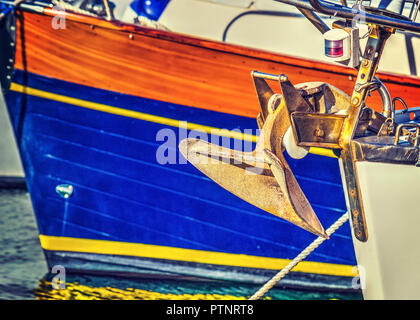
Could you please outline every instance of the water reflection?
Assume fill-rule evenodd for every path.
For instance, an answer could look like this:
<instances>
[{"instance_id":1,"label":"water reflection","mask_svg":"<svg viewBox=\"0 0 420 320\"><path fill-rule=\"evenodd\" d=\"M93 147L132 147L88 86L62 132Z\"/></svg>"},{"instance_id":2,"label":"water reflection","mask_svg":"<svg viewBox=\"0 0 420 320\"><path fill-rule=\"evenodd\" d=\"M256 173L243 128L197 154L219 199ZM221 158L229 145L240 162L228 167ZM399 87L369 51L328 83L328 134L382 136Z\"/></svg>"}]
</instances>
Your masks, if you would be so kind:
<instances>
[{"instance_id":1,"label":"water reflection","mask_svg":"<svg viewBox=\"0 0 420 320\"><path fill-rule=\"evenodd\" d=\"M54 275L48 273L44 278L40 280L38 286L34 291L36 299L41 300L158 300L246 300L260 287L256 285L252 285L228 282L211 281L182 281L170 280L134 279L86 275L71 275L67 276L65 284L65 289L54 289L52 283ZM274 288L263 298L273 300L307 300L320 299L324 300L335 299L361 299L360 294L350 293L314 292Z\"/></svg>"}]
</instances>

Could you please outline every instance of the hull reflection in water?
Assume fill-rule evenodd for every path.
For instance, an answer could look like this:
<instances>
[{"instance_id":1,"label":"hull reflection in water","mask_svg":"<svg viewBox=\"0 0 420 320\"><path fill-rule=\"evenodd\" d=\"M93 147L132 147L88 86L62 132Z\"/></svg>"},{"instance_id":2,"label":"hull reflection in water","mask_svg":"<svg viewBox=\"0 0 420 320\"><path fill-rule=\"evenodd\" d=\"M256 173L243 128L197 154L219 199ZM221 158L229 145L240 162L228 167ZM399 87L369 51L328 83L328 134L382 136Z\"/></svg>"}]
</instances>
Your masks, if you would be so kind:
<instances>
[{"instance_id":1,"label":"hull reflection in water","mask_svg":"<svg viewBox=\"0 0 420 320\"><path fill-rule=\"evenodd\" d=\"M37 300L43 300L161 300L247 300L258 288L258 286L234 283L230 282L187 281L116 278L86 275L68 275L66 280L65 289L54 289L51 282L53 279L54 275L46 275L46 277L40 281L38 286L34 291ZM361 293L341 293L304 291L276 288L269 292L264 298L266 300L326 300L331 299L358 300L362 299Z\"/></svg>"}]
</instances>

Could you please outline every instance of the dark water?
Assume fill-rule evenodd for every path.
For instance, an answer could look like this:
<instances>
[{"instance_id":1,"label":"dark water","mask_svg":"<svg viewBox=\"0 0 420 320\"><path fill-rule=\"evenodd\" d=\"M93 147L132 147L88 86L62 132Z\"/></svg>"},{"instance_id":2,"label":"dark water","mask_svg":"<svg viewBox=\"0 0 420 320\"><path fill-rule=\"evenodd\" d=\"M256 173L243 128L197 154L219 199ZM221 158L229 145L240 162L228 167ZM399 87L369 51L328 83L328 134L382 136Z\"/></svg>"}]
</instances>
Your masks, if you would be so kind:
<instances>
[{"instance_id":1,"label":"dark water","mask_svg":"<svg viewBox=\"0 0 420 320\"><path fill-rule=\"evenodd\" d=\"M35 299L33 289L37 287L39 281L47 272L47 266L39 242L36 224L28 194L23 190L0 190L0 278L0 299Z\"/></svg>"},{"instance_id":2,"label":"dark water","mask_svg":"<svg viewBox=\"0 0 420 320\"><path fill-rule=\"evenodd\" d=\"M189 281L134 279L101 276L66 274L65 289L54 288L52 282L54 275L49 274L42 250L39 243L37 228L28 193L24 190L0 189L0 299L12 300L17 299L132 299L150 300L161 299L167 300L172 299L183 300L190 299L194 300L209 299L248 299L260 286L211 281ZM264 299L283 299L362 299L359 294L348 293L314 292L291 290L275 289L270 290Z\"/></svg>"}]
</instances>

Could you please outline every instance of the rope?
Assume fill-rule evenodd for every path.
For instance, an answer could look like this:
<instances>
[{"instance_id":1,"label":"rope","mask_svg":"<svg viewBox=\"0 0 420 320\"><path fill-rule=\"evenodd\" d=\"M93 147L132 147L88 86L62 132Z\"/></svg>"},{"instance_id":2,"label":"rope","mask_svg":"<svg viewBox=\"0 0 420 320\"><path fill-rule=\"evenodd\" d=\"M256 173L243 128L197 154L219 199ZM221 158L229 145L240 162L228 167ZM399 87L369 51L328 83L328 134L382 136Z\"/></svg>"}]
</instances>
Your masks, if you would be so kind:
<instances>
[{"instance_id":1,"label":"rope","mask_svg":"<svg viewBox=\"0 0 420 320\"><path fill-rule=\"evenodd\" d=\"M63 1L64 0L52 0L52 3L59 8L68 11L94 17L98 17L98 15L90 12L86 10L81 9ZM167 27L160 23L147 18L142 16L138 16L137 18L139 26L155 29L166 31L171 31ZM110 10L109 6L105 6L107 14L107 20L112 20L112 14ZM108 3L106 0L103 4ZM19 1L24 1L22 0L16 0Z\"/></svg>"},{"instance_id":2,"label":"rope","mask_svg":"<svg viewBox=\"0 0 420 320\"><path fill-rule=\"evenodd\" d=\"M57 6L57 7L66 11L70 11L72 12L81 14L93 17L97 17L97 15L86 10L84 10L72 5L61 0L52 0L53 5Z\"/></svg>"},{"instance_id":3,"label":"rope","mask_svg":"<svg viewBox=\"0 0 420 320\"><path fill-rule=\"evenodd\" d=\"M251 300L258 300L268 291L279 281L284 277L299 263L303 260L314 250L327 239L319 236L297 256L284 268L258 290L255 294L248 299ZM348 220L348 214L347 212L341 216L335 223L328 228L326 232L329 237L343 224Z\"/></svg>"}]
</instances>

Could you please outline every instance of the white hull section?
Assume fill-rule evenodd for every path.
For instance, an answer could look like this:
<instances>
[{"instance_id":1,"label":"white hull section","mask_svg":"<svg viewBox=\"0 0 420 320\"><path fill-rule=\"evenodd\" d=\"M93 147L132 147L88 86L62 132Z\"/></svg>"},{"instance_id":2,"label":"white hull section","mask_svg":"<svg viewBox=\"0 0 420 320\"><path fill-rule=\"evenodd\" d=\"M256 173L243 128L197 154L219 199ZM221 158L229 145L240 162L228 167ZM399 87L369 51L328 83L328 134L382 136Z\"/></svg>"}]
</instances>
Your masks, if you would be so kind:
<instances>
[{"instance_id":1,"label":"white hull section","mask_svg":"<svg viewBox=\"0 0 420 320\"><path fill-rule=\"evenodd\" d=\"M362 196L365 209L365 214L368 231L368 242L361 242L353 236L353 240L360 273L360 284L363 290L364 299L420 299L420 234L419 230L420 224L420 168L412 165L404 165L368 162L357 162L357 168Z\"/></svg>"}]
</instances>

